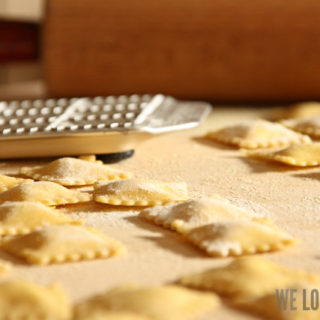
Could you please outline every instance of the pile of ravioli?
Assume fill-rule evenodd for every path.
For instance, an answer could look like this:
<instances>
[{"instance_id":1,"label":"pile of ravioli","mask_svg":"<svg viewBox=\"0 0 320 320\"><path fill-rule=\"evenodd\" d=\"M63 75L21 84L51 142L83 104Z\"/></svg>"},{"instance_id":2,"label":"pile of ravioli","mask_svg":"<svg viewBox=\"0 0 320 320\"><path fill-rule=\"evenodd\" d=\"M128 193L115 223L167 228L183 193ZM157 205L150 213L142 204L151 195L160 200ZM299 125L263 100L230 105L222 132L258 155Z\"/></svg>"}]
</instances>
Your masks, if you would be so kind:
<instances>
[{"instance_id":1,"label":"pile of ravioli","mask_svg":"<svg viewBox=\"0 0 320 320\"><path fill-rule=\"evenodd\" d=\"M195 246L205 254L214 257L235 257L232 261L221 267L207 270L194 274L183 275L173 284L149 287L142 287L124 284L73 305L60 284L41 286L22 279L0 280L0 319L107 320L175 320L194 319L226 303L230 307L271 319L282 319L291 320L306 319L303 311L279 310L276 297L276 288L290 288L298 290L297 300L303 299L303 290L319 287L320 278L316 275L279 266L257 255L282 249L295 244L295 239L275 225L270 219L256 215L232 204L229 200L218 196L190 198L186 184L182 182L152 181L135 178L132 173L122 171L106 165L89 156L80 158L62 158L42 166L21 168L19 177L0 175L0 249L27 264L44 266L51 264L98 259L108 259L126 254L126 248L118 239L114 239L96 229L86 226L83 221L71 220L58 206L86 202L96 202L113 206L136 207L140 209L139 218L171 230L186 240L185 245ZM265 148L263 151L245 151L250 155L262 157L296 165L316 165L319 144L313 142L309 136L292 130L280 124L256 119L209 133L207 138L249 149ZM5 274L13 267L8 263L0 261L0 273ZM320 319L320 311L308 311L308 319ZM90 186L89 191L83 191L82 186Z\"/></svg>"},{"instance_id":2,"label":"pile of ravioli","mask_svg":"<svg viewBox=\"0 0 320 320\"><path fill-rule=\"evenodd\" d=\"M279 122L273 122L261 119L244 121L218 130L208 132L206 136L208 139L242 148L243 153L249 156L266 160L278 162L291 166L300 167L310 167L320 165L320 142L316 142L320 137L320 103L316 102L310 102L306 103L301 103L293 106L288 110L282 111L278 116L286 119L279 119Z\"/></svg>"}]
</instances>

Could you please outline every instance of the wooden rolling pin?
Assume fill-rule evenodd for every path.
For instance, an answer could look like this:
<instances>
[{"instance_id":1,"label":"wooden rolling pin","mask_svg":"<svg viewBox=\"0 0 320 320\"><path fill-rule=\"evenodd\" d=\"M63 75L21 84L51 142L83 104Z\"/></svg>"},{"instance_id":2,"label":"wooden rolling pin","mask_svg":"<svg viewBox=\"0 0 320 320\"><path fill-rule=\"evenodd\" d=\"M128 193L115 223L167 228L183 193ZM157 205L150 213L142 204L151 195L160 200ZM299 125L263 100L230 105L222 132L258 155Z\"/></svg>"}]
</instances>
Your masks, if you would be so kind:
<instances>
[{"instance_id":1,"label":"wooden rolling pin","mask_svg":"<svg viewBox=\"0 0 320 320\"><path fill-rule=\"evenodd\" d=\"M307 99L320 99L320 2L316 0L237 0L161 0L157 1L137 0L120 1L116 0L48 0L43 42L44 69L50 95L58 96L145 93L163 93L185 98L243 102L288 101Z\"/></svg>"}]
</instances>

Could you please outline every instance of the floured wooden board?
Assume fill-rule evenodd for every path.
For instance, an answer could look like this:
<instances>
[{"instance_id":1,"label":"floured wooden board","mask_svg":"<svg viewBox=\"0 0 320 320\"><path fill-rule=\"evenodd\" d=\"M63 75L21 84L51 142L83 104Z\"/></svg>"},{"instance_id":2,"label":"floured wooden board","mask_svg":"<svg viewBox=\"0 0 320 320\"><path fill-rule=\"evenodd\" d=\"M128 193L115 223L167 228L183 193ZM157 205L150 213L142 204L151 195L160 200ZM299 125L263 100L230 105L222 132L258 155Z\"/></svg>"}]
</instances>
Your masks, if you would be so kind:
<instances>
[{"instance_id":1,"label":"floured wooden board","mask_svg":"<svg viewBox=\"0 0 320 320\"><path fill-rule=\"evenodd\" d=\"M259 255L285 266L320 274L320 248L318 244L320 221L320 168L305 168L297 169L276 163L267 162L247 157L237 150L202 138L208 130L216 130L224 126L248 119L263 118L265 110L231 109L223 109L215 108L211 117L199 128L188 131L159 136L143 143L136 150L134 157L113 166L127 172L131 172L140 179L187 182L190 196L210 196L216 193L228 199L234 204L259 216L271 218L280 229L299 239L299 243L282 251ZM130 283L149 286L166 284L175 281L183 275L204 271L206 269L226 265L231 259L212 258L183 240L176 232L168 230L137 217L140 208L118 207L95 203L84 203L59 207L63 212L69 214L71 219L82 220L88 225L123 243L127 249L127 255L115 258L46 266L29 266L5 253L0 253L0 259L14 263L10 273L42 285L59 282L70 296L73 302L78 302L117 286ZM199 318L199 320L232 320L259 319L224 306ZM16 174L21 166L39 165L47 162L39 161L30 162L0 162L0 174Z\"/></svg>"}]
</instances>

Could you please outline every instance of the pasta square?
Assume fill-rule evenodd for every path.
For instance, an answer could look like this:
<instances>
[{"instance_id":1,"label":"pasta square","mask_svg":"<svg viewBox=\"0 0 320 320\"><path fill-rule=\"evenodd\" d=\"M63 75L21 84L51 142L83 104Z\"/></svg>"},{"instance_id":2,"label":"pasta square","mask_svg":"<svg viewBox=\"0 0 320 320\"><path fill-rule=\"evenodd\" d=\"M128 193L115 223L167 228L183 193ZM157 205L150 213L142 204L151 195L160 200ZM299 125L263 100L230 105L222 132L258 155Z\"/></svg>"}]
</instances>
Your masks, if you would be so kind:
<instances>
[{"instance_id":1,"label":"pasta square","mask_svg":"<svg viewBox=\"0 0 320 320\"><path fill-rule=\"evenodd\" d=\"M32 168L26 167L21 168L20 173L37 180L50 181L66 186L70 186L91 185L98 181L106 181L122 179L126 179L132 177L132 173L127 173L95 161L88 161L74 158L65 157L56 160L46 165L36 167Z\"/></svg>"},{"instance_id":2,"label":"pasta square","mask_svg":"<svg viewBox=\"0 0 320 320\"><path fill-rule=\"evenodd\" d=\"M78 191L79 190L70 190L58 184L51 182L42 181L38 182L23 183L7 191L0 194L0 204L9 201L27 201L40 202L46 205L58 205L67 204L90 201L92 198L90 194Z\"/></svg>"},{"instance_id":3,"label":"pasta square","mask_svg":"<svg viewBox=\"0 0 320 320\"><path fill-rule=\"evenodd\" d=\"M186 232L184 235L186 239L205 251L208 255L224 257L230 256L237 256L247 254L253 254L278 250L294 243L293 238L287 234L279 230L275 227L269 224L264 224L247 220L249 221L232 221L209 224L192 229Z\"/></svg>"},{"instance_id":4,"label":"pasta square","mask_svg":"<svg viewBox=\"0 0 320 320\"><path fill-rule=\"evenodd\" d=\"M94 186L94 192L93 197L95 201L112 205L135 206L151 206L163 204L171 202L175 202L188 199L187 185L184 183L164 182L133 179L128 179L126 180L122 180L106 183L99 183Z\"/></svg>"},{"instance_id":5,"label":"pasta square","mask_svg":"<svg viewBox=\"0 0 320 320\"><path fill-rule=\"evenodd\" d=\"M280 288L289 288L299 284L304 285L310 285L319 283L319 278L317 275L296 270L293 270L259 257L242 257L234 260L225 266L217 268L213 268L202 272L184 276L179 281L179 283L194 288L213 291L238 303L252 300L264 296L275 293L275 289Z\"/></svg>"},{"instance_id":6,"label":"pasta square","mask_svg":"<svg viewBox=\"0 0 320 320\"><path fill-rule=\"evenodd\" d=\"M124 288L115 288L101 295L92 298L75 306L75 313L76 319L81 320L88 319L97 314L102 315L107 315L111 311L132 312L152 319L163 320L184 320L191 319L219 306L219 298L213 294L209 293L202 293L172 285L165 285L167 286L144 288L136 288L132 287Z\"/></svg>"},{"instance_id":7,"label":"pasta square","mask_svg":"<svg viewBox=\"0 0 320 320\"><path fill-rule=\"evenodd\" d=\"M13 320L23 319L44 320L49 320L53 319L58 320L68 320L71 316L71 307L70 302L64 291L58 285L54 284L47 287L44 287L22 280L15 279L0 283L0 319Z\"/></svg>"},{"instance_id":8,"label":"pasta square","mask_svg":"<svg viewBox=\"0 0 320 320\"><path fill-rule=\"evenodd\" d=\"M303 167L308 166L318 166L320 163L320 143L314 143L310 144L298 145L288 147L280 150L274 150L266 151L268 150L262 151L263 150L257 151L244 151L247 155L252 157L279 162L289 165L294 166L299 166Z\"/></svg>"},{"instance_id":9,"label":"pasta square","mask_svg":"<svg viewBox=\"0 0 320 320\"><path fill-rule=\"evenodd\" d=\"M251 215L241 208L233 205L225 199L217 195L207 198L203 198L187 200L179 203L167 204L163 206L158 206L142 210L139 216L162 226L176 230L179 232L186 232L187 230L207 224L225 221L240 220L256 219L252 213Z\"/></svg>"},{"instance_id":10,"label":"pasta square","mask_svg":"<svg viewBox=\"0 0 320 320\"><path fill-rule=\"evenodd\" d=\"M287 127L291 129L311 136L315 138L319 138L320 136L320 116L318 113L318 115L300 119L293 119L285 120L281 121L282 124Z\"/></svg>"},{"instance_id":11,"label":"pasta square","mask_svg":"<svg viewBox=\"0 0 320 320\"><path fill-rule=\"evenodd\" d=\"M25 179L13 177L8 176L0 174L0 192L3 192L8 190L20 184L27 182L31 182L33 180L29 179Z\"/></svg>"},{"instance_id":12,"label":"pasta square","mask_svg":"<svg viewBox=\"0 0 320 320\"><path fill-rule=\"evenodd\" d=\"M207 134L207 138L220 142L250 149L276 147L287 146L295 144L311 143L311 140L308 136L302 135L286 128L280 124L270 122L263 120L248 120L237 124L226 127L216 131L212 131Z\"/></svg>"},{"instance_id":13,"label":"pasta square","mask_svg":"<svg viewBox=\"0 0 320 320\"><path fill-rule=\"evenodd\" d=\"M76 221L72 220L65 215L54 209L46 206L39 202L18 201L20 202L6 202L0 205L0 235L8 235L25 234L31 232L37 228L49 225L72 224L82 224L82 221Z\"/></svg>"},{"instance_id":14,"label":"pasta square","mask_svg":"<svg viewBox=\"0 0 320 320\"><path fill-rule=\"evenodd\" d=\"M28 234L15 237L3 240L2 246L3 250L23 259L30 264L47 264L86 260L90 260L98 258L108 258L112 256L118 255L124 252L125 248L122 244L91 228L80 226L68 225L62 226L51 226L36 230Z\"/></svg>"}]
</instances>

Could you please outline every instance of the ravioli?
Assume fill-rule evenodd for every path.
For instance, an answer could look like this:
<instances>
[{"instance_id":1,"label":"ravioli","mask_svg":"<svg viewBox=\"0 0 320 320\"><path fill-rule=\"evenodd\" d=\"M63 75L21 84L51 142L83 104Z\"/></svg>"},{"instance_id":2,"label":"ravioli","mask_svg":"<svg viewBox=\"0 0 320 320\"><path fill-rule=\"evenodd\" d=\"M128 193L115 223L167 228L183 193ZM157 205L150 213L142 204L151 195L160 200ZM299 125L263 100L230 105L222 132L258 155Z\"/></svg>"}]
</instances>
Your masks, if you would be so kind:
<instances>
[{"instance_id":1,"label":"ravioli","mask_svg":"<svg viewBox=\"0 0 320 320\"><path fill-rule=\"evenodd\" d=\"M29 179L25 179L13 177L8 176L0 174L0 192L3 192L8 190L20 184L27 182L31 182L33 180Z\"/></svg>"},{"instance_id":2,"label":"ravioli","mask_svg":"<svg viewBox=\"0 0 320 320\"><path fill-rule=\"evenodd\" d=\"M6 202L0 205L0 235L8 235L25 234L30 232L37 228L49 225L72 224L83 224L79 221L72 220L65 215L54 209L46 206L39 202L18 201L16 202Z\"/></svg>"},{"instance_id":3,"label":"ravioli","mask_svg":"<svg viewBox=\"0 0 320 320\"><path fill-rule=\"evenodd\" d=\"M237 307L251 313L256 314L268 319L283 320L320 320L320 309L312 310L311 307L311 293L314 287L309 284L305 284L302 286L292 286L289 288L277 288L271 293L252 299L247 300L237 304ZM294 298L293 305L297 310L291 310L291 296L290 290L296 290L292 297ZM308 310L303 308L310 308Z\"/></svg>"},{"instance_id":4,"label":"ravioli","mask_svg":"<svg viewBox=\"0 0 320 320\"><path fill-rule=\"evenodd\" d=\"M210 198L205 198L193 199L178 203L168 204L161 206L156 206L142 210L139 216L162 226L176 230L180 232L184 232L190 229L201 226L206 224L225 221L240 220L256 219L253 214L251 215L244 210L238 207L233 205L225 199L217 195Z\"/></svg>"},{"instance_id":5,"label":"ravioli","mask_svg":"<svg viewBox=\"0 0 320 320\"><path fill-rule=\"evenodd\" d=\"M79 190L70 190L58 184L51 182L43 181L38 182L34 182L24 183L17 186L7 191L0 194L0 204L9 201L25 201L40 202L46 205L58 205L75 203L84 202L89 202L92 198L90 194L78 191Z\"/></svg>"},{"instance_id":6,"label":"ravioli","mask_svg":"<svg viewBox=\"0 0 320 320\"><path fill-rule=\"evenodd\" d=\"M133 312L150 318L156 320L184 320L191 319L219 306L219 299L216 295L209 293L202 293L181 287L172 285L144 288L135 288L131 287L125 288L115 288L103 294L94 297L75 306L75 319L80 320L91 319L95 314L104 315L111 311Z\"/></svg>"},{"instance_id":7,"label":"ravioli","mask_svg":"<svg viewBox=\"0 0 320 320\"><path fill-rule=\"evenodd\" d=\"M205 251L208 255L215 256L225 257L230 256L238 256L248 254L254 254L279 250L294 243L293 238L287 234L268 224L264 224L252 221L230 221L226 222L222 222L209 224L192 229L186 232L184 235L186 239Z\"/></svg>"},{"instance_id":8,"label":"ravioli","mask_svg":"<svg viewBox=\"0 0 320 320\"><path fill-rule=\"evenodd\" d=\"M36 167L32 168L26 167L21 168L20 173L37 180L50 181L66 186L91 185L98 181L106 181L122 179L126 179L132 177L132 174L124 172L106 165L101 164L95 161L93 162L74 158L64 157L56 160L46 165Z\"/></svg>"},{"instance_id":9,"label":"ravioli","mask_svg":"<svg viewBox=\"0 0 320 320\"><path fill-rule=\"evenodd\" d=\"M135 206L151 206L158 205L185 200L188 199L187 187L185 183L164 182L134 179L129 179L125 180L121 180L107 183L99 183L94 186L94 192L93 197L95 201L112 205Z\"/></svg>"},{"instance_id":10,"label":"ravioli","mask_svg":"<svg viewBox=\"0 0 320 320\"><path fill-rule=\"evenodd\" d=\"M293 119L285 120L281 121L282 124L287 127L291 129L311 136L311 137L318 138L320 137L320 115L315 115L317 116L306 117L308 118L297 119Z\"/></svg>"},{"instance_id":11,"label":"ravioli","mask_svg":"<svg viewBox=\"0 0 320 320\"><path fill-rule=\"evenodd\" d=\"M311 143L313 144L308 144L292 146L279 150L274 150L266 151L268 150L261 151L263 150L257 151L244 151L248 156L279 162L289 165L294 166L299 166L303 167L308 166L318 166L320 163L320 143Z\"/></svg>"},{"instance_id":12,"label":"ravioli","mask_svg":"<svg viewBox=\"0 0 320 320\"><path fill-rule=\"evenodd\" d=\"M25 319L40 320L67 320L71 318L71 307L70 302L64 291L56 284L45 287L34 284L24 280L15 279L0 283L0 319L11 320Z\"/></svg>"},{"instance_id":13,"label":"ravioli","mask_svg":"<svg viewBox=\"0 0 320 320\"><path fill-rule=\"evenodd\" d=\"M117 241L91 228L80 226L68 225L62 226L51 226L36 230L30 233L3 240L2 249L18 257L23 259L30 264L40 264L44 265L49 264L85 260L90 260L98 258L107 258L121 254L125 251L125 247Z\"/></svg>"},{"instance_id":14,"label":"ravioli","mask_svg":"<svg viewBox=\"0 0 320 320\"><path fill-rule=\"evenodd\" d=\"M118 311L98 311L94 313L90 313L90 319L88 320L154 320L154 318L152 318L141 315L135 313ZM74 320L79 320L83 319L80 317L79 319L78 317ZM83 318L86 319L88 318Z\"/></svg>"},{"instance_id":15,"label":"ravioli","mask_svg":"<svg viewBox=\"0 0 320 320\"><path fill-rule=\"evenodd\" d=\"M284 118L289 119L299 119L314 116L320 115L320 102L312 101L306 101L308 102L304 102L298 103L292 106L288 109L284 109Z\"/></svg>"},{"instance_id":16,"label":"ravioli","mask_svg":"<svg viewBox=\"0 0 320 320\"><path fill-rule=\"evenodd\" d=\"M0 275L3 274L4 274L11 270L11 264L7 262L0 260Z\"/></svg>"},{"instance_id":17,"label":"ravioli","mask_svg":"<svg viewBox=\"0 0 320 320\"><path fill-rule=\"evenodd\" d=\"M237 303L249 301L270 294L274 294L276 289L283 288L289 288L299 284L304 285L313 285L319 283L319 277L315 274L303 272L299 270L293 270L256 256L246 257L237 258L227 265L219 268L213 268L202 272L184 276L180 278L179 283L189 287L213 291Z\"/></svg>"},{"instance_id":18,"label":"ravioli","mask_svg":"<svg viewBox=\"0 0 320 320\"><path fill-rule=\"evenodd\" d=\"M274 123L264 120L248 120L237 124L226 127L216 131L209 132L206 137L220 142L250 149L263 148L287 146L295 144L309 143L312 141L308 136L300 134L286 128L280 124Z\"/></svg>"}]
</instances>

